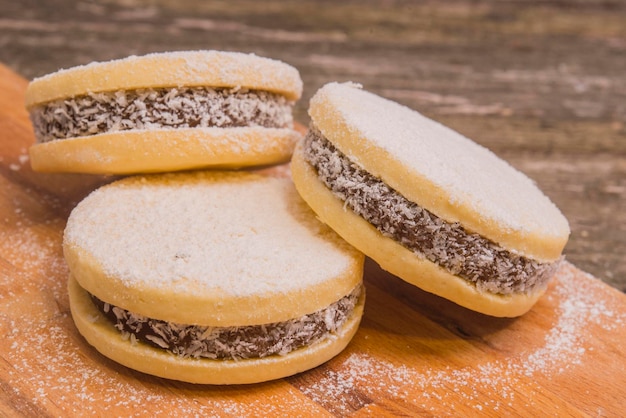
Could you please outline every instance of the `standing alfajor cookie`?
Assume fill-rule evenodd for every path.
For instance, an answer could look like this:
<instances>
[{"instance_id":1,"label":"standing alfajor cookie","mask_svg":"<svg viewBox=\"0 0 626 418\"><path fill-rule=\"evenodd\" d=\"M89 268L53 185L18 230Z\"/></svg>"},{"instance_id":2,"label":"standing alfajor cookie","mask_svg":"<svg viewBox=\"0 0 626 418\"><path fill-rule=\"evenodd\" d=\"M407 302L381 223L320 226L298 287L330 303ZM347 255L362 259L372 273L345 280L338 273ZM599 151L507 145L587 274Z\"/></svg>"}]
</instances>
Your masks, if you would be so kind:
<instances>
[{"instance_id":1,"label":"standing alfajor cookie","mask_svg":"<svg viewBox=\"0 0 626 418\"><path fill-rule=\"evenodd\" d=\"M72 316L78 329L88 342L104 355L128 367L161 377L196 383L225 384L253 383L284 377L310 369L332 358L345 348L357 330L363 311L365 292L362 284L363 256L320 222L299 195L288 178L234 171L230 172L187 172L128 177L98 189L82 201L70 215L64 235L64 254L70 270L69 293Z\"/></svg>"},{"instance_id":2,"label":"standing alfajor cookie","mask_svg":"<svg viewBox=\"0 0 626 418\"><path fill-rule=\"evenodd\" d=\"M518 316L528 311L543 293L550 278L558 267L569 235L568 222L556 207L531 180L488 150L456 132L408 108L365 91L353 84L331 83L321 88L311 100L309 111L312 120L309 133L293 154L291 169L296 188L322 220L357 248L376 261L385 269L412 284L474 310L494 316Z\"/></svg>"},{"instance_id":3,"label":"standing alfajor cookie","mask_svg":"<svg viewBox=\"0 0 626 418\"><path fill-rule=\"evenodd\" d=\"M302 93L302 82L297 69L282 62L249 54L215 51L183 51L134 56L106 62L98 62L59 71L33 80L27 87L26 104L35 130L36 144L30 148L31 165L35 171L122 174L146 172L161 172L203 167L222 167L229 168L271 164L288 161L299 136L293 128L292 107Z\"/></svg>"}]
</instances>

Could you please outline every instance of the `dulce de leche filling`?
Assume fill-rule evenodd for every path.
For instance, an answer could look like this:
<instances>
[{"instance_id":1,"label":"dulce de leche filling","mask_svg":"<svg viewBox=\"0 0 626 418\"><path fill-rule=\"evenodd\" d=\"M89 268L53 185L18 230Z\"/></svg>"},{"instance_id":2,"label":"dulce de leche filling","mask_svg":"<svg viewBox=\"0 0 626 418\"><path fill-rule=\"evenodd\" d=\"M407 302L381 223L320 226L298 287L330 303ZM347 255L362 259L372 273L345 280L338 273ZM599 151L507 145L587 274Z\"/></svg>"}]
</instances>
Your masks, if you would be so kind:
<instances>
[{"instance_id":1,"label":"dulce de leche filling","mask_svg":"<svg viewBox=\"0 0 626 418\"><path fill-rule=\"evenodd\" d=\"M236 360L267 357L273 355L285 355L293 351L329 337L340 329L351 316L363 292L363 286L359 285L352 292L325 308L307 315L281 322L260 325L217 327L179 324L151 318L131 312L103 301L91 294L91 299L97 308L113 325L122 335L133 343L138 341L185 358L202 358L226 360Z\"/></svg>"},{"instance_id":2,"label":"dulce de leche filling","mask_svg":"<svg viewBox=\"0 0 626 418\"><path fill-rule=\"evenodd\" d=\"M80 96L58 100L34 107L30 111L37 141L41 143L56 140L118 131L178 128L241 127L291 128L293 124L292 111L293 103L283 96L265 91L233 88L181 87L181 88L142 89L96 93L90 93Z\"/></svg>"},{"instance_id":3,"label":"dulce de leche filling","mask_svg":"<svg viewBox=\"0 0 626 418\"><path fill-rule=\"evenodd\" d=\"M478 289L502 295L530 292L545 286L558 267L560 259L554 262L540 262L507 250L486 238L465 230L461 224L448 222L407 199L382 181L354 164L327 139L320 132L315 126L311 126L304 140L304 158L316 171L320 179L346 206L371 224L385 236L391 238L419 256L433 262L449 272L474 284Z\"/></svg>"}]
</instances>

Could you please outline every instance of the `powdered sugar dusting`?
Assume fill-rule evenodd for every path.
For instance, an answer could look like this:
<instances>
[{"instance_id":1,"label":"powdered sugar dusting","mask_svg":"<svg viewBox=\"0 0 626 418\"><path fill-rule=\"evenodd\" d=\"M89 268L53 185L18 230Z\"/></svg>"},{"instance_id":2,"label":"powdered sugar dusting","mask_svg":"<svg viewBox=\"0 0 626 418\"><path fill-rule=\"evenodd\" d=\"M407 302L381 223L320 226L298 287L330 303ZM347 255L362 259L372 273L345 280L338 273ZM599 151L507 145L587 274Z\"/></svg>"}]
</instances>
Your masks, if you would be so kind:
<instances>
[{"instance_id":1,"label":"powdered sugar dusting","mask_svg":"<svg viewBox=\"0 0 626 418\"><path fill-rule=\"evenodd\" d=\"M433 362L431 356L420 363L419 353L411 352L411 358L391 356L374 341L368 340L369 322L377 313L366 309L366 321L345 353L327 365L303 374L301 380L280 381L242 387L217 387L181 384L133 372L103 358L80 337L69 314L66 287L67 269L61 256L60 241L63 222L48 206L41 208L42 200L32 193L17 194L7 185L7 196L15 196L3 202L12 209L5 213L4 228L0 228L0 334L0 356L3 373L2 387L8 407L23 416L136 416L165 417L174 414L191 417L236 416L312 416L347 415L359 408L359 416L376 416L381 404L403 407L406 414L471 416L478 412L492 416L515 416L524 413L526 404L540 412L545 404L531 404L544 392L547 381L561 381L561 387L547 387L557 400L562 395L554 391L580 378L583 367L589 376L594 373L595 357L590 356L611 344L617 351L626 323L624 296L565 262L540 304L546 321L520 319L519 334L541 327L535 345L497 353L500 359L471 365ZM591 415L607 415L600 407L610 408L612 404L595 404L590 400ZM615 364L620 364L619 351L605 355L618 358ZM605 373L608 366L598 363Z\"/></svg>"},{"instance_id":2,"label":"powdered sugar dusting","mask_svg":"<svg viewBox=\"0 0 626 418\"><path fill-rule=\"evenodd\" d=\"M4 217L0 218L1 225L0 230L0 286L7 285L7 290L0 289L0 306L13 304L17 299L15 291L20 291L32 284L30 279L22 277L24 272L37 272L41 279L39 286L57 297L65 293L65 288L59 286L54 277L67 274L67 268L62 257L60 242L63 222L50 214L58 209L58 202L52 199L48 201L39 198L36 192L30 189L21 190L19 194L11 185L4 184L7 198L12 195L13 199L7 199L4 213ZM11 268L7 271L17 270L19 279L3 273L5 264ZM19 282L19 286L14 285Z\"/></svg>"},{"instance_id":3,"label":"powdered sugar dusting","mask_svg":"<svg viewBox=\"0 0 626 418\"><path fill-rule=\"evenodd\" d=\"M241 173L221 173L198 172L129 178L100 189L80 203L69 218L65 240L82 248L99 260L107 274L120 279L128 286L167 286L176 292L192 294L218 288L229 294L237 296L283 292L306 288L338 276L349 267L352 259L347 246L342 247L339 240L326 240L322 236L332 233L318 222L311 211L300 199L289 179L269 178L262 179Z\"/></svg>"},{"instance_id":4,"label":"powdered sugar dusting","mask_svg":"<svg viewBox=\"0 0 626 418\"><path fill-rule=\"evenodd\" d=\"M147 54L140 56L131 56L104 62L96 62L65 69L34 79L29 85L26 92L26 101L27 107L53 100L93 92L113 91L123 89L174 87L192 86L229 87L242 87L270 91L284 95L291 100L298 100L302 92L303 84L297 69L287 64L277 60L239 52L204 50L196 51L177 51ZM57 89L56 83L63 85L63 89Z\"/></svg>"},{"instance_id":5,"label":"powdered sugar dusting","mask_svg":"<svg viewBox=\"0 0 626 418\"><path fill-rule=\"evenodd\" d=\"M4 412L24 416L87 417L91 416L170 417L173 413L187 417L253 416L259 414L270 416L291 416L300 411L308 415L320 416L320 407L309 401L288 384L281 382L252 386L245 390L169 383L165 380L153 378L133 372L109 362L89 347L76 330L69 312L67 296L67 270L61 252L61 236L64 222L52 214L48 206L46 214L34 205L25 205L31 194L21 195L14 194L14 210L4 219L5 227L0 229L0 245L2 252L0 259L0 352L2 363L2 384Z\"/></svg>"},{"instance_id":6,"label":"powdered sugar dusting","mask_svg":"<svg viewBox=\"0 0 626 418\"><path fill-rule=\"evenodd\" d=\"M271 416L291 416L298 411L313 415L320 414L320 407L310 402L306 402L296 390L283 382L276 382L265 385L250 386L246 391L228 388L179 384L174 392L159 379L154 379L138 374L139 379L131 378L134 373L122 368L115 369L102 366L103 358L93 352L74 331L70 315L66 312L51 313L48 319L24 318L17 322L0 315L0 329L5 333L0 345L4 357L12 366L6 370L8 384L13 390L12 396L25 399L22 411L29 410L31 416L43 416L45 410L55 416L90 416L169 417L174 413L178 416L193 417L246 416L260 414ZM183 391L189 396L180 396Z\"/></svg>"},{"instance_id":7,"label":"powdered sugar dusting","mask_svg":"<svg viewBox=\"0 0 626 418\"><path fill-rule=\"evenodd\" d=\"M354 344L328 368L321 368L304 376L316 376L310 383L293 386L283 381L233 388L178 384L132 372L103 358L85 343L74 328L68 309L65 295L55 293L66 286L64 269L51 271L49 277L33 276L25 272L10 279L0 274L0 288L6 297L0 305L0 354L5 365L4 377L9 397L22 399L21 410L25 415L86 416L171 416L174 410L178 415L191 417L236 416L326 416L329 409L335 416L345 416L359 408L359 412L375 414L375 402L389 401L404 405L414 413L441 415L466 415L472 412L517 414L543 390L533 377L557 378L575 369L592 365L586 357L603 334L625 329L626 313L614 308L624 301L607 293L604 285L592 277L574 280L572 267L566 265L557 276L545 298L548 303L554 305L554 312L546 312L554 319L546 325L543 337L533 348L517 351L498 360L470 366L435 365L426 360L421 364L408 366L404 358L390 358L371 340L364 348L362 341L368 334L367 324L357 335ZM22 267L36 273L50 261L62 264L58 240L53 244L35 244L40 237L35 230L21 236L19 247L35 258ZM58 223L47 226L60 232ZM7 289L15 288L16 294L7 295ZM376 315L370 311L366 316Z\"/></svg>"},{"instance_id":8,"label":"powdered sugar dusting","mask_svg":"<svg viewBox=\"0 0 626 418\"><path fill-rule=\"evenodd\" d=\"M375 147L388 152L402 164L412 170L414 175L427 180L443 190L452 206L468 206L486 219L495 221L507 228L518 231L539 231L544 234L560 236L569 232L568 222L556 207L536 186L530 179L488 150L460 134L408 108L360 89L351 84L330 83L320 89L316 96L325 97L332 103L349 128L357 132ZM385 178L384 173L371 173L377 177ZM322 132L327 138L332 139L330 132ZM314 95L312 106L317 102Z\"/></svg>"},{"instance_id":9,"label":"powdered sugar dusting","mask_svg":"<svg viewBox=\"0 0 626 418\"><path fill-rule=\"evenodd\" d=\"M605 301L599 300L595 283L580 289L580 282L572 280L571 270L560 275L554 292L546 297L559 300L556 306L556 320L546 333L543 342L536 348L519 352L512 356L481 364L456 368L452 366L437 368L426 364L421 368L412 368L399 361L391 362L366 353L354 352L347 356L339 366L325 371L322 378L300 388L306 394L314 400L335 410L338 415L347 415L355 409L353 393L361 393L362 397L371 399L392 398L398 401L407 402L432 413L444 411L463 411L465 407L479 411L490 410L496 412L516 405L518 396L531 397L523 400L530 407L535 407L532 395L543 391L533 377L541 375L548 378L554 378L582 364L593 337L582 331L594 326L605 332L612 332L626 325L626 314L613 311ZM367 407L365 403L358 407Z\"/></svg>"}]
</instances>

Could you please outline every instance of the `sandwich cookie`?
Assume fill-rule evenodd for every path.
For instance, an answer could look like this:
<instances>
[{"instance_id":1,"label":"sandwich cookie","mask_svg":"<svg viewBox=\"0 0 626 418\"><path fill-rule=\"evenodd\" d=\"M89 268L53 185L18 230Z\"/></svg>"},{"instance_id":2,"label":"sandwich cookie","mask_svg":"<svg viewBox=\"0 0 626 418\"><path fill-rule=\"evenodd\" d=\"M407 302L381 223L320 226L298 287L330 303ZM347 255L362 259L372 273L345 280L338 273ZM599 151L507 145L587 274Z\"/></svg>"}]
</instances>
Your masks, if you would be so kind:
<instances>
[{"instance_id":1,"label":"sandwich cookie","mask_svg":"<svg viewBox=\"0 0 626 418\"><path fill-rule=\"evenodd\" d=\"M568 222L557 208L530 179L485 148L456 132L406 107L363 90L358 85L331 83L321 88L310 101L311 127L303 142L298 145L292 159L291 169L296 188L321 219L350 243L380 264L382 268L427 291L439 295L465 307L493 316L515 317L527 312L543 293L550 278L558 268L569 233Z\"/></svg>"},{"instance_id":2,"label":"sandwich cookie","mask_svg":"<svg viewBox=\"0 0 626 418\"><path fill-rule=\"evenodd\" d=\"M289 159L299 135L293 128L292 107L302 93L302 82L297 69L282 62L249 54L215 51L182 51L135 56L106 62L98 62L59 71L34 80L27 86L26 103L34 128L36 144L29 149L32 169L44 172L78 172L104 174L122 174L171 171L203 167L235 168L284 162Z\"/></svg>"},{"instance_id":3,"label":"sandwich cookie","mask_svg":"<svg viewBox=\"0 0 626 418\"><path fill-rule=\"evenodd\" d=\"M69 292L71 313L78 330L90 344L105 356L132 369L161 377L194 383L217 384L236 384L260 382L292 375L320 365L344 350L356 331L363 313L365 293L362 283L364 256L318 220L298 194L288 178L249 172L213 172L207 171L132 176L107 185L93 192L71 212L64 235L64 255L70 269Z\"/></svg>"}]
</instances>

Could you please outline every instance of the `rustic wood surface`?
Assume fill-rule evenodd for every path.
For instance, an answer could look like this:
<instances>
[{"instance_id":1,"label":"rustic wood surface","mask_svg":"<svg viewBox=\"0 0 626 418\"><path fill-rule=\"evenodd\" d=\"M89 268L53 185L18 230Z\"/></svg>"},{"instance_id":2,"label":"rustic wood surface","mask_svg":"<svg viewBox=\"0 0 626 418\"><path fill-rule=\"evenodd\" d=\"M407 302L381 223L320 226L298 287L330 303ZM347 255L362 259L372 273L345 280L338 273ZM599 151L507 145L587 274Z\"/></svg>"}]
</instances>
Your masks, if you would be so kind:
<instances>
[{"instance_id":1,"label":"rustic wood surface","mask_svg":"<svg viewBox=\"0 0 626 418\"><path fill-rule=\"evenodd\" d=\"M366 267L367 304L361 327L347 349L331 361L311 371L269 383L229 387L186 384L148 376L122 367L101 356L82 339L72 323L66 289L68 272L62 256L61 241L67 216L78 201L108 178L80 175L45 175L32 172L22 155L34 139L26 113L20 105L27 81L0 64L0 280L0 404L0 416L51 417L98 416L235 416L312 416L469 416L483 414L490 416L621 416L625 410L626 360L622 342L626 341L626 295L567 262L552 282L546 294L529 313L518 319L492 318L468 311L444 300L421 291L384 272L369 261Z\"/></svg>"},{"instance_id":2,"label":"rustic wood surface","mask_svg":"<svg viewBox=\"0 0 626 418\"><path fill-rule=\"evenodd\" d=\"M626 2L621 0L471 1L281 1L109 0L105 2L58 0L0 0L0 61L28 79L71 66L149 52L188 49L220 49L252 52L286 61L299 68L305 83L304 97L297 105L297 118L307 125L306 109L309 97L325 82L350 80L362 83L368 89L412 107L452 127L493 150L533 178L569 219L573 231L565 252L569 261L625 292L626 288Z\"/></svg>"},{"instance_id":3,"label":"rustic wood surface","mask_svg":"<svg viewBox=\"0 0 626 418\"><path fill-rule=\"evenodd\" d=\"M389 416L395 415L582 416L622 416L625 406L626 360L622 345L626 338L626 296L604 284L626 291L626 27L626 4L620 1L524 1L500 2L455 0L450 2L230 2L110 0L106 2L0 1L0 63L0 106L0 334L0 416L171 416L173 410L182 415ZM358 80L371 90L408 105L451 126L495 151L535 180L569 218L573 233L565 251L568 261L535 309L518 320L494 319L475 314L419 291L367 264L368 303L362 327L346 352L322 367L291 378L260 385L229 387L193 386L150 377L121 367L96 354L75 331L69 313L65 288L67 271L61 255L61 235L68 213L84 195L109 179L83 175L42 175L30 171L26 152L34 137L22 104L26 80L64 67L155 51L202 48L239 50L282 59L301 69L306 93L297 108L297 119L306 124L307 99L326 81Z\"/></svg>"}]
</instances>

